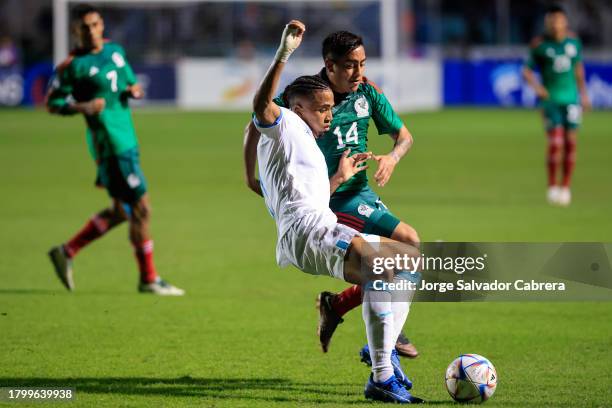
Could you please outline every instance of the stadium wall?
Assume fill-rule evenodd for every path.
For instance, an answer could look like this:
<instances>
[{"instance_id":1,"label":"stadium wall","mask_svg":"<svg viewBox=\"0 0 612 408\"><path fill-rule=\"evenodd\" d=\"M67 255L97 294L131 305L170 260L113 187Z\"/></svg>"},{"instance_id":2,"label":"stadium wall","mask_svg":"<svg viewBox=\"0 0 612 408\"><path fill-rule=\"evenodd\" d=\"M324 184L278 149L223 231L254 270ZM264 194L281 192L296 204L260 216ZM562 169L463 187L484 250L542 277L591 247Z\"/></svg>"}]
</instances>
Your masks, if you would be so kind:
<instances>
[{"instance_id":1,"label":"stadium wall","mask_svg":"<svg viewBox=\"0 0 612 408\"><path fill-rule=\"evenodd\" d=\"M53 65L49 62L36 64L25 69L19 67L5 68L0 68L0 107L27 106L39 106L44 104L48 84L53 74ZM176 104L176 70L174 64L141 64L133 67L136 74L145 91L146 101L142 102L138 101L137 104Z\"/></svg>"},{"instance_id":2,"label":"stadium wall","mask_svg":"<svg viewBox=\"0 0 612 408\"><path fill-rule=\"evenodd\" d=\"M492 59L472 60L448 59L443 62L443 102L445 106L463 106L467 105L486 106L519 107L534 107L537 102L535 94L522 78L522 72L523 61L519 59ZM585 63L587 88L592 101L593 107L603 109L612 109L612 63Z\"/></svg>"},{"instance_id":3,"label":"stadium wall","mask_svg":"<svg viewBox=\"0 0 612 408\"><path fill-rule=\"evenodd\" d=\"M177 90L178 105L183 108L234 110L249 110L255 90L269 65L269 60L254 60L247 62L224 59L184 59L177 64L178 85ZM416 60L402 59L389 64L379 60L368 60L367 77L380 86L397 110L436 109L441 106L441 68L439 63L434 59ZM297 59L287 66L281 81L280 89L284 88L292 79L301 75L318 73L322 69L321 59Z\"/></svg>"},{"instance_id":4,"label":"stadium wall","mask_svg":"<svg viewBox=\"0 0 612 408\"><path fill-rule=\"evenodd\" d=\"M409 111L423 109L435 109L445 106L533 107L536 103L535 95L522 79L521 73L522 61L518 59L482 59L476 60L448 59L440 61L433 59L399 59L391 63L378 60L368 60L368 77L381 87L398 111ZM253 92L268 66L269 61L255 60L248 62L224 59L184 59L174 64L143 64L133 66L146 92L146 100L137 104L156 104L175 105L187 109L228 110L249 110ZM0 68L0 106L35 106L43 104L47 85L54 69L50 62L35 65L24 69L18 67ZM600 109L612 109L612 62L586 62L587 85L594 107ZM281 88L290 80L300 75L319 72L321 66L320 59L296 60L286 68Z\"/></svg>"}]
</instances>

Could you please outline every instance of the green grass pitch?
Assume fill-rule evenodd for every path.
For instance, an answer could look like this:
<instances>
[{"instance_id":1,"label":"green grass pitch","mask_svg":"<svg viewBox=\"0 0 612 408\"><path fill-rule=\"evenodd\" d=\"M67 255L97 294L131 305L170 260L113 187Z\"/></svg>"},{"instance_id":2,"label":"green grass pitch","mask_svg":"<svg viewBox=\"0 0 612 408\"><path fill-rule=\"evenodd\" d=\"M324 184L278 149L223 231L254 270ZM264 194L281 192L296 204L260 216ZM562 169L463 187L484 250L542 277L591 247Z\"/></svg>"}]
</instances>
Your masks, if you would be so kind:
<instances>
[{"instance_id":1,"label":"green grass pitch","mask_svg":"<svg viewBox=\"0 0 612 408\"><path fill-rule=\"evenodd\" d=\"M52 117L41 111L0 110L0 386L75 386L77 400L65 406L201 406L214 407L373 406L362 398L368 369L358 361L358 352L365 340L360 310L346 316L327 355L321 354L315 334L316 314L313 301L320 290L345 288L344 283L308 275L291 268L281 270L274 263L275 227L262 202L244 186L241 154L242 130L248 114L162 111L136 111L135 117L153 208L153 231L158 269L163 277L188 291L184 298L161 298L136 294L137 274L124 225L83 251L75 261L76 293L67 294L55 277L45 254L49 247L70 237L91 215L109 202L104 191L92 188L95 172L85 145L83 119ZM610 132L612 112L587 113L580 136L572 206L565 209L549 207L545 202L544 137L539 116L534 111L448 110L440 112L407 114L404 119L416 138L413 150L398 167L389 185L378 191L392 211L417 228L423 241L612 241L612 138ZM487 406L597 407L612 406L612 303L510 303L414 304L405 330L421 351L419 359L402 361L415 383L414 393L439 406L454 406L444 387L444 369L459 353L481 353L495 364L499 374L499 387ZM389 151L391 144L387 136L370 135L370 147L377 153Z\"/></svg>"}]
</instances>

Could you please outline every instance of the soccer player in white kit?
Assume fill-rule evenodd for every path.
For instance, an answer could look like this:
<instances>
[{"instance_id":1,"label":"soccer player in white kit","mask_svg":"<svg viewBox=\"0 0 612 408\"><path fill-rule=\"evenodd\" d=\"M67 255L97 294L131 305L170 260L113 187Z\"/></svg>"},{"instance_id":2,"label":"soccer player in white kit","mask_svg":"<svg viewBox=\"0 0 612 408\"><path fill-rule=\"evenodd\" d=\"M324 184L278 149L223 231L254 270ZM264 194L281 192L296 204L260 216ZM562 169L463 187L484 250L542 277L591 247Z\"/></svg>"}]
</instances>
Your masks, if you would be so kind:
<instances>
[{"instance_id":1,"label":"soccer player in white kit","mask_svg":"<svg viewBox=\"0 0 612 408\"><path fill-rule=\"evenodd\" d=\"M276 254L277 263L282 267L292 265L305 272L318 275L327 275L369 288L364 291L363 314L372 362L372 372L364 391L366 398L388 402L415 403L423 400L412 396L398 377L406 377L398 364L391 363L391 353L408 314L409 298L404 301L393 300L389 291L375 291L362 272L361 267L366 255L372 252L372 247L356 230L338 223L335 215L329 208L330 194L349 178L368 167L364 164L371 154L365 153L350 156L347 150L340 161L337 173L329 179L324 156L314 140L330 128L334 102L333 93L326 82L315 76L300 76L283 91L289 109L281 108L273 102L283 68L291 53L300 45L305 29L304 23L293 19L284 29L280 45L273 61L257 91L253 100L254 116L253 121L262 135L257 150L261 185L267 207L276 222L278 235ZM405 278L406 272L388 269L380 276L387 282L398 282ZM415 249L386 238L375 237L377 242L393 244L412 256L419 256ZM378 256L393 256L390 250L383 249L381 244Z\"/></svg>"}]
</instances>

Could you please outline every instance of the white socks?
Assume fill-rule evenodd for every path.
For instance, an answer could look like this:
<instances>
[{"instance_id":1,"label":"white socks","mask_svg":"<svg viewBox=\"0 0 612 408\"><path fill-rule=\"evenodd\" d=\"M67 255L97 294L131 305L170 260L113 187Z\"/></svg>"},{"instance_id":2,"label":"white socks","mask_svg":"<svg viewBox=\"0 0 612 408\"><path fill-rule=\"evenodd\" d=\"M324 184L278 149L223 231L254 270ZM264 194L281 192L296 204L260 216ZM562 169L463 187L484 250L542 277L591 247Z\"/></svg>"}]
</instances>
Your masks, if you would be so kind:
<instances>
[{"instance_id":1,"label":"white socks","mask_svg":"<svg viewBox=\"0 0 612 408\"><path fill-rule=\"evenodd\" d=\"M406 321L409 311L411 302L414 295L414 291L409 292L407 291L395 291L392 293L393 297L391 304L394 320L394 338L397 339L401 332ZM394 277L394 283L398 283L402 280L414 281L409 272L401 272Z\"/></svg>"},{"instance_id":2,"label":"white socks","mask_svg":"<svg viewBox=\"0 0 612 408\"><path fill-rule=\"evenodd\" d=\"M414 292L400 291L389 292L385 291L375 291L364 288L362 311L365 324L372 365L372 373L374 382L384 382L393 375L393 367L391 363L391 353L394 348L398 337L408 316L410 305ZM401 273L393 278L395 283L407 278Z\"/></svg>"},{"instance_id":3,"label":"white socks","mask_svg":"<svg viewBox=\"0 0 612 408\"><path fill-rule=\"evenodd\" d=\"M372 373L374 382L383 382L390 378L393 374L393 368L391 364L391 352L394 348L397 337L395 337L394 321L391 303L391 293L380 291L364 290L364 295L362 307L362 313L365 324L372 365Z\"/></svg>"}]
</instances>

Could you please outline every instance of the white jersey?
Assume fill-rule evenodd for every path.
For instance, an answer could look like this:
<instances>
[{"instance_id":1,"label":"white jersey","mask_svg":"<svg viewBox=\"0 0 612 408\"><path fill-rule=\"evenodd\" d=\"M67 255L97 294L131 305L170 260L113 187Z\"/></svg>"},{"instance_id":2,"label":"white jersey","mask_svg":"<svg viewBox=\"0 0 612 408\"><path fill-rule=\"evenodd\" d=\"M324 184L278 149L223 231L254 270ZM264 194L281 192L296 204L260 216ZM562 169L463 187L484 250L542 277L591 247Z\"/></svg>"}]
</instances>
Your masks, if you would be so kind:
<instances>
[{"instance_id":1,"label":"white jersey","mask_svg":"<svg viewBox=\"0 0 612 408\"><path fill-rule=\"evenodd\" d=\"M257 149L260 181L266 204L277 225L278 237L279 242L291 227L298 224L303 231L311 228L334 225L337 221L335 214L329 209L330 187L325 159L315 140L312 132L306 123L292 111L281 107L279 116L273 125L261 126L254 120L257 129L262 133ZM281 265L288 264L277 246L277 262Z\"/></svg>"}]
</instances>

